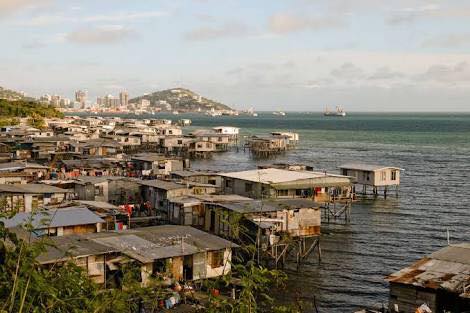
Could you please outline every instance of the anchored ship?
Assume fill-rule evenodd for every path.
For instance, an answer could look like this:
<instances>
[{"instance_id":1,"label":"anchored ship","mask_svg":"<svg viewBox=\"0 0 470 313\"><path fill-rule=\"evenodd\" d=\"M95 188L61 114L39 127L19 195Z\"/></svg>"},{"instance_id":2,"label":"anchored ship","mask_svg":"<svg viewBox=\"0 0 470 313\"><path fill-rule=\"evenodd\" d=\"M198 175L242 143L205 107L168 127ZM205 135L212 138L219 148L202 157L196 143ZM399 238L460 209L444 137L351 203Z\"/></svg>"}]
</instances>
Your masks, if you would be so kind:
<instances>
[{"instance_id":1,"label":"anchored ship","mask_svg":"<svg viewBox=\"0 0 470 313\"><path fill-rule=\"evenodd\" d=\"M330 111L327 106L324 113L324 116L329 116L344 117L346 116L346 112L344 110L341 106L336 106L336 110L334 111Z\"/></svg>"}]
</instances>

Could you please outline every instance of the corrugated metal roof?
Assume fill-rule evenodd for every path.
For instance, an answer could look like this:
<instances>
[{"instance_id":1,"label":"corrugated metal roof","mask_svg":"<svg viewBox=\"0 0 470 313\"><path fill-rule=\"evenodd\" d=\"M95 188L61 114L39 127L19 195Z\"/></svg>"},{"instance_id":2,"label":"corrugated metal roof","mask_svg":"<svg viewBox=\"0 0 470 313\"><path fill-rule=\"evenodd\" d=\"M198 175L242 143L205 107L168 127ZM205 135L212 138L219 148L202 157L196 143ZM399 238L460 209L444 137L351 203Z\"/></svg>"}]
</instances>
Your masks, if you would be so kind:
<instances>
[{"instance_id":1,"label":"corrugated metal roof","mask_svg":"<svg viewBox=\"0 0 470 313\"><path fill-rule=\"evenodd\" d=\"M84 240L82 236L78 235L68 235L70 236L54 237L49 238L51 241L51 245L46 247L46 251L36 258L39 263L44 264L53 263L66 260L70 258L74 258L105 254L107 253L118 252L120 251L109 246L106 246L90 240Z\"/></svg>"},{"instance_id":2,"label":"corrugated metal roof","mask_svg":"<svg viewBox=\"0 0 470 313\"><path fill-rule=\"evenodd\" d=\"M101 209L118 209L120 208L110 203L102 201L81 200L80 200L75 200L73 201L84 205L88 207L96 208Z\"/></svg>"},{"instance_id":3,"label":"corrugated metal roof","mask_svg":"<svg viewBox=\"0 0 470 313\"><path fill-rule=\"evenodd\" d=\"M155 180L140 180L139 179L138 184L146 186L153 187L158 189L169 190L186 188L186 185L176 183L168 181L158 180L159 179Z\"/></svg>"},{"instance_id":4,"label":"corrugated metal roof","mask_svg":"<svg viewBox=\"0 0 470 313\"><path fill-rule=\"evenodd\" d=\"M175 157L169 157L162 154L152 153L142 153L144 154L133 155L131 156L131 160L143 161L148 162L155 162L169 160L176 160L179 158Z\"/></svg>"},{"instance_id":5,"label":"corrugated metal roof","mask_svg":"<svg viewBox=\"0 0 470 313\"><path fill-rule=\"evenodd\" d=\"M344 169L349 169L365 171L377 171L385 169L392 169L401 170L401 169L397 167L380 165L375 164L357 163L348 163L346 164L340 165L339 168Z\"/></svg>"},{"instance_id":6,"label":"corrugated metal roof","mask_svg":"<svg viewBox=\"0 0 470 313\"><path fill-rule=\"evenodd\" d=\"M470 243L463 243L459 244L451 245L435 252L430 256L431 258L446 261L460 263L470 265Z\"/></svg>"},{"instance_id":7,"label":"corrugated metal roof","mask_svg":"<svg viewBox=\"0 0 470 313\"><path fill-rule=\"evenodd\" d=\"M109 237L91 239L94 241L105 246L109 246L143 263L153 262L155 260L169 258L177 256L191 255L200 252L197 248L188 244L183 241L183 243L178 243L167 246L161 246L137 236L137 235L130 234L128 235L115 236Z\"/></svg>"},{"instance_id":8,"label":"corrugated metal roof","mask_svg":"<svg viewBox=\"0 0 470 313\"><path fill-rule=\"evenodd\" d=\"M214 203L217 205L224 208L243 214L254 213L271 212L282 211L286 209L313 208L319 207L320 205L311 200L305 199L280 199L278 200L256 200L238 201L226 202Z\"/></svg>"},{"instance_id":9,"label":"corrugated metal roof","mask_svg":"<svg viewBox=\"0 0 470 313\"><path fill-rule=\"evenodd\" d=\"M34 163L26 162L16 161L14 162L0 163L0 171L12 171L24 169L48 169L48 167Z\"/></svg>"},{"instance_id":10,"label":"corrugated metal roof","mask_svg":"<svg viewBox=\"0 0 470 313\"><path fill-rule=\"evenodd\" d=\"M13 227L20 226L31 221L31 225L36 229L43 229L55 227L61 227L79 225L84 225L100 223L105 223L105 221L88 209L84 207L70 207L46 211L30 212L19 212L9 219L0 219L5 223L5 227L9 228Z\"/></svg>"},{"instance_id":11,"label":"corrugated metal roof","mask_svg":"<svg viewBox=\"0 0 470 313\"><path fill-rule=\"evenodd\" d=\"M221 173L221 176L244 180L248 181L264 183L270 184L277 183L283 183L295 181L299 180L312 179L328 176L329 174L317 172L305 171L292 171L274 168L268 168L266 169L260 169L244 171L237 172Z\"/></svg>"},{"instance_id":12,"label":"corrugated metal roof","mask_svg":"<svg viewBox=\"0 0 470 313\"><path fill-rule=\"evenodd\" d=\"M451 292L462 294L465 285L470 283L470 244L465 244L451 245L440 250L416 262L410 266L392 274L385 279L391 282L417 286L432 289L445 289Z\"/></svg>"},{"instance_id":13,"label":"corrugated metal roof","mask_svg":"<svg viewBox=\"0 0 470 313\"><path fill-rule=\"evenodd\" d=\"M35 194L58 193L67 193L71 191L56 187L43 184L18 184L14 185L8 184L0 184L0 193L28 193Z\"/></svg>"}]
</instances>

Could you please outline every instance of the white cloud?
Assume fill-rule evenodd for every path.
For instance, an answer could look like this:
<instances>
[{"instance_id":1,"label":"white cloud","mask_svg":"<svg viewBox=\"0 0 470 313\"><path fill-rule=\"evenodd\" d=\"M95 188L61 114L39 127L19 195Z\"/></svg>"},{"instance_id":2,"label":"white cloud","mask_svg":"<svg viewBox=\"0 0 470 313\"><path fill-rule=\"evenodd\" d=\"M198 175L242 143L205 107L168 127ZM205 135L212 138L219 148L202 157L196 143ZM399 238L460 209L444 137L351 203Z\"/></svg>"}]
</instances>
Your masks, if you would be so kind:
<instances>
[{"instance_id":1,"label":"white cloud","mask_svg":"<svg viewBox=\"0 0 470 313\"><path fill-rule=\"evenodd\" d=\"M364 77L364 71L360 68L354 64L350 62L348 62L343 64L338 68L336 68L331 71L331 75L336 78L348 80L352 80L357 79Z\"/></svg>"},{"instance_id":2,"label":"white cloud","mask_svg":"<svg viewBox=\"0 0 470 313\"><path fill-rule=\"evenodd\" d=\"M188 40L197 41L201 41L224 38L245 36L250 34L250 29L246 25L236 22L229 22L224 24L215 26L211 26L196 28L184 34L183 37Z\"/></svg>"},{"instance_id":3,"label":"white cloud","mask_svg":"<svg viewBox=\"0 0 470 313\"><path fill-rule=\"evenodd\" d=\"M453 65L433 65L428 68L425 72L418 76L418 78L424 81L432 81L447 84L470 83L470 68L469 63L465 62L460 62Z\"/></svg>"},{"instance_id":4,"label":"white cloud","mask_svg":"<svg viewBox=\"0 0 470 313\"><path fill-rule=\"evenodd\" d=\"M413 7L408 7L394 10L390 13L392 14L386 18L386 22L391 25L409 24L416 21L420 19L445 19L466 18L470 17L470 7L443 6L435 4L424 4L424 5Z\"/></svg>"},{"instance_id":5,"label":"white cloud","mask_svg":"<svg viewBox=\"0 0 470 313\"><path fill-rule=\"evenodd\" d=\"M4 16L18 12L22 10L29 9L33 9L46 5L51 1L49 0L0 0L0 16Z\"/></svg>"},{"instance_id":6,"label":"white cloud","mask_svg":"<svg viewBox=\"0 0 470 313\"><path fill-rule=\"evenodd\" d=\"M161 17L167 15L167 13L162 11L146 11L144 12L116 12L111 14L107 14L86 16L81 16L79 17L60 14L54 15L41 15L33 17L27 20L20 23L21 25L28 26L42 26L58 24L65 23L80 23L103 22L119 22L135 20L154 18Z\"/></svg>"},{"instance_id":7,"label":"white cloud","mask_svg":"<svg viewBox=\"0 0 470 313\"><path fill-rule=\"evenodd\" d=\"M315 18L295 15L287 13L279 13L271 16L268 21L268 27L270 31L276 33L281 34L294 32L308 30L316 30L325 29L336 28L344 26L342 19L330 17Z\"/></svg>"},{"instance_id":8,"label":"white cloud","mask_svg":"<svg viewBox=\"0 0 470 313\"><path fill-rule=\"evenodd\" d=\"M470 45L470 33L465 33L463 34L451 34L440 36L433 37L426 40L422 43L422 47L436 47L447 48L451 47L451 48Z\"/></svg>"},{"instance_id":9,"label":"white cloud","mask_svg":"<svg viewBox=\"0 0 470 313\"><path fill-rule=\"evenodd\" d=\"M65 38L67 41L80 44L110 44L122 41L131 38L135 33L133 30L120 25L109 25L107 26L102 26L94 28L87 28L72 32L66 35Z\"/></svg>"},{"instance_id":10,"label":"white cloud","mask_svg":"<svg viewBox=\"0 0 470 313\"><path fill-rule=\"evenodd\" d=\"M403 73L396 71L392 71L388 66L384 66L379 68L378 68L374 73L367 78L370 80L387 80L399 78L403 78L405 76Z\"/></svg>"}]
</instances>

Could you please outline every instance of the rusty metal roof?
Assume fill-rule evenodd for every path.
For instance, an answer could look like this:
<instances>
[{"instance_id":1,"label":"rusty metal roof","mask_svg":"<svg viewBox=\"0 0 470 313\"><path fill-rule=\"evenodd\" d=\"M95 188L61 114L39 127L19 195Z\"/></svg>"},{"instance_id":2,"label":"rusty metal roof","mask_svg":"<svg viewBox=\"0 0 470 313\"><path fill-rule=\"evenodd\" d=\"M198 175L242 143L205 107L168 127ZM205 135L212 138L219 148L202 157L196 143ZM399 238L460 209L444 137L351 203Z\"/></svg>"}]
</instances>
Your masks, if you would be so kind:
<instances>
[{"instance_id":1,"label":"rusty metal roof","mask_svg":"<svg viewBox=\"0 0 470 313\"><path fill-rule=\"evenodd\" d=\"M470 243L462 243L448 246L431 254L430 256L422 258L410 266L392 274L385 279L390 282L416 286L432 289L444 289L456 293L464 295L464 287L470 284Z\"/></svg>"}]
</instances>

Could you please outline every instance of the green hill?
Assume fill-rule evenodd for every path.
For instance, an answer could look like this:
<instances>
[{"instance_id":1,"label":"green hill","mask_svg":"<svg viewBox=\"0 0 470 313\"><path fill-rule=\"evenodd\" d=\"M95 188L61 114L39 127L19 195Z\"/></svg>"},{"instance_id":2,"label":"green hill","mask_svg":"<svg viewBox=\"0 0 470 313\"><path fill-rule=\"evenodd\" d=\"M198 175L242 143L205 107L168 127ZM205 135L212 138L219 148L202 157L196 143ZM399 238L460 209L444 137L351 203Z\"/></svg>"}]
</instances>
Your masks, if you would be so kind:
<instances>
[{"instance_id":1,"label":"green hill","mask_svg":"<svg viewBox=\"0 0 470 313\"><path fill-rule=\"evenodd\" d=\"M27 101L23 100L13 101L2 99L0 99L0 116L7 117L30 117L34 115L47 118L57 117L61 117L64 115L58 111L52 106L42 104L37 102L31 101Z\"/></svg>"},{"instance_id":2,"label":"green hill","mask_svg":"<svg viewBox=\"0 0 470 313\"><path fill-rule=\"evenodd\" d=\"M4 99L13 101L20 100L32 100L32 98L27 97L22 93L15 91L3 88L4 87L0 87L0 99Z\"/></svg>"},{"instance_id":3,"label":"green hill","mask_svg":"<svg viewBox=\"0 0 470 313\"><path fill-rule=\"evenodd\" d=\"M0 126L4 126L15 125L19 123L18 118L22 118L26 117L30 118L30 124L34 127L42 128L44 125L44 118L63 117L63 114L57 110L52 106L41 104L37 102L33 101L19 100L13 101L4 99L0 99Z\"/></svg>"},{"instance_id":4,"label":"green hill","mask_svg":"<svg viewBox=\"0 0 470 313\"><path fill-rule=\"evenodd\" d=\"M203 111L209 111L213 108L215 110L232 110L230 107L221 103L201 96L190 90L182 88L175 88L160 91L134 98L129 101L131 103L137 103L142 99L149 100L152 107L160 108L164 111L194 112Z\"/></svg>"}]
</instances>

